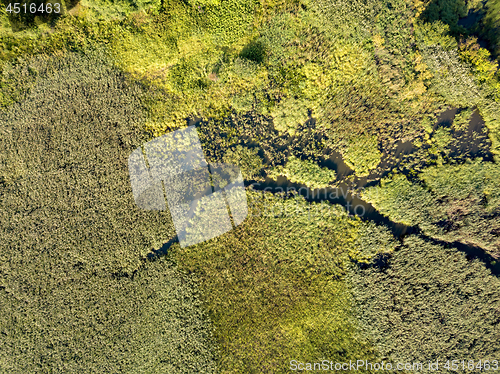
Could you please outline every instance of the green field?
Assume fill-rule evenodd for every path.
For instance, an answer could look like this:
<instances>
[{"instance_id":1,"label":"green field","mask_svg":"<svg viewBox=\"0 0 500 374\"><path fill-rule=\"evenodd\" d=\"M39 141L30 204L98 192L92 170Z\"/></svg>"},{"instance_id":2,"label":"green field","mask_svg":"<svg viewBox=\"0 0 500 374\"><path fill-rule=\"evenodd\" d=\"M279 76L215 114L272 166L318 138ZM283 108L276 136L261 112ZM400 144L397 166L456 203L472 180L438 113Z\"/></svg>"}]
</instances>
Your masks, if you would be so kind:
<instances>
[{"instance_id":1,"label":"green field","mask_svg":"<svg viewBox=\"0 0 500 374\"><path fill-rule=\"evenodd\" d=\"M14 3L0 2L0 373L289 373L290 361L309 362L333 361L408 362L436 360L500 360L498 263L500 259L500 73L499 68L500 2L467 0L181 0L141 1L89 0L60 2L61 14L10 12ZM380 214L380 220L354 216L337 204L246 188L251 213L240 226L214 239L181 249L169 212L141 211L133 202L127 165L129 153L151 139L184 127L195 122L207 161L238 164L247 183L270 185L286 182L311 189L347 186ZM479 259L468 258L461 250L466 246L485 254ZM397 224L408 226L406 235L398 236ZM331 159L341 159L347 174ZM439 120L452 110L451 120Z\"/></svg>"}]
</instances>

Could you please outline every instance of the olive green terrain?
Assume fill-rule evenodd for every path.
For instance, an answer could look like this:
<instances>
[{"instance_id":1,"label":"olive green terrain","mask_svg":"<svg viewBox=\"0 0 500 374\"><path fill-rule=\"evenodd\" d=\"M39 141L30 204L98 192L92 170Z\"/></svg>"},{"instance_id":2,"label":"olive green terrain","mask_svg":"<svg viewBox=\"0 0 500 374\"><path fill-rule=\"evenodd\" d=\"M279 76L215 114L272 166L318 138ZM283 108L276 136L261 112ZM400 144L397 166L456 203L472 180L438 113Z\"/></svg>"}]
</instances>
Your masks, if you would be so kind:
<instances>
[{"instance_id":1,"label":"olive green terrain","mask_svg":"<svg viewBox=\"0 0 500 374\"><path fill-rule=\"evenodd\" d=\"M7 0L1 0L0 21L0 373L286 373L293 359L303 362L364 360L402 362L456 359L500 359L500 315L498 274L489 270L496 264L468 258L458 247L471 246L494 259L500 258L500 76L499 69L500 1L452 0L186 0L136 1L87 0L62 2L62 14L9 14ZM238 164L247 183L286 180L311 189L350 185L387 220L381 223L350 215L338 205L248 189L249 217L233 231L195 246L180 248L169 212L142 211L134 205L126 162L131 151L152 138L195 123L208 161ZM393 222L411 226L406 236L396 236ZM438 118L452 108L457 113L449 123ZM341 158L349 173L328 161Z\"/></svg>"}]
</instances>

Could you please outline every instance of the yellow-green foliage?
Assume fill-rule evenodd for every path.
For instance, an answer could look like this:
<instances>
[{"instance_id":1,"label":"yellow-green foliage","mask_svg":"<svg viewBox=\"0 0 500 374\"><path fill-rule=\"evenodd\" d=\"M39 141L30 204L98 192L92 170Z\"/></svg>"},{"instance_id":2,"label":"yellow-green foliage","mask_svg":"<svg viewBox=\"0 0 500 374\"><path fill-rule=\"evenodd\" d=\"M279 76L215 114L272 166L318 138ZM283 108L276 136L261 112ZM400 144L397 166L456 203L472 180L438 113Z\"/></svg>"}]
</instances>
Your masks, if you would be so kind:
<instances>
[{"instance_id":1,"label":"yellow-green foliage","mask_svg":"<svg viewBox=\"0 0 500 374\"><path fill-rule=\"evenodd\" d=\"M500 161L500 101L495 102L487 102L483 103L479 106L480 112L484 119L489 131L489 137L492 142L491 148L491 152L495 155L496 162Z\"/></svg>"},{"instance_id":2,"label":"yellow-green foliage","mask_svg":"<svg viewBox=\"0 0 500 374\"><path fill-rule=\"evenodd\" d=\"M460 61L459 55L456 50L447 51L439 46L426 48L423 54L425 62L429 67L434 76L431 87L432 91L444 97L447 103L457 107L465 107L477 105L481 102L482 98L481 90L473 76L471 75L468 67Z\"/></svg>"},{"instance_id":3,"label":"yellow-green foliage","mask_svg":"<svg viewBox=\"0 0 500 374\"><path fill-rule=\"evenodd\" d=\"M355 170L357 175L365 176L380 163L381 153L378 148L383 139L394 142L393 135L387 133L392 126L403 126L405 134L410 137L409 130L420 125L416 119L423 114L415 114L415 120L401 124L401 118L406 115L399 112L403 108L413 110L407 107L405 103L398 104L389 98L389 93L386 87L377 81L376 73L372 71L348 83L341 84L333 88L320 113L317 126L328 136L327 145L339 151L343 156L346 163Z\"/></svg>"},{"instance_id":4,"label":"yellow-green foliage","mask_svg":"<svg viewBox=\"0 0 500 374\"><path fill-rule=\"evenodd\" d=\"M330 72L324 67L317 63L307 63L297 71L298 84L294 88L301 93L303 97L311 102L319 104L326 97L327 91L333 82ZM344 67L349 64L345 63L341 65Z\"/></svg>"},{"instance_id":5,"label":"yellow-green foliage","mask_svg":"<svg viewBox=\"0 0 500 374\"><path fill-rule=\"evenodd\" d=\"M371 55L357 43L350 43L342 42L333 46L330 57L332 61L333 75L336 84L348 82L360 75L370 74L372 72L370 69L373 65L373 60Z\"/></svg>"},{"instance_id":6,"label":"yellow-green foliage","mask_svg":"<svg viewBox=\"0 0 500 374\"><path fill-rule=\"evenodd\" d=\"M221 4L221 0L188 0L188 3L197 9L199 9L206 6L217 6Z\"/></svg>"},{"instance_id":7,"label":"yellow-green foliage","mask_svg":"<svg viewBox=\"0 0 500 374\"><path fill-rule=\"evenodd\" d=\"M186 117L200 115L206 118L211 117L220 118L227 115L232 103L232 97L242 93L252 92L259 80L259 74L239 74L241 64L234 69L232 65L236 55L245 43L245 38L253 9L253 2L242 3L227 1L218 4L189 6L181 1L171 0L164 4L166 12L157 16L151 15L131 16L117 32L111 43L111 49L119 67L140 79L145 79L164 90L165 94L158 105L167 113L160 122L150 121L147 126L155 135L159 135L170 129L178 128L183 125ZM251 110L253 97L245 107ZM232 42L231 47L225 47L228 42Z\"/></svg>"},{"instance_id":8,"label":"yellow-green foliage","mask_svg":"<svg viewBox=\"0 0 500 374\"><path fill-rule=\"evenodd\" d=\"M82 0L78 3L80 8L79 11L86 14L86 16L107 21L111 19L122 19L135 12L147 10L154 11L158 11L162 4L160 0Z\"/></svg>"},{"instance_id":9,"label":"yellow-green foliage","mask_svg":"<svg viewBox=\"0 0 500 374\"><path fill-rule=\"evenodd\" d=\"M215 84L209 80L210 66L216 62L221 53L215 51L212 44L200 34L196 24L197 18L188 16L191 8L184 6L179 5L171 9L172 15L153 18L149 16L136 27L121 28L113 40L111 49L119 67L128 72L138 79L145 79L164 90L165 94L158 97L155 106L160 107L164 117L158 123L158 118L150 120L147 126L156 136L168 130L178 128L184 124L187 116L200 114L216 101L208 99L210 94L217 96L217 92L209 89ZM192 21L191 29L187 24ZM179 7L178 12L173 11Z\"/></svg>"},{"instance_id":10,"label":"yellow-green foliage","mask_svg":"<svg viewBox=\"0 0 500 374\"><path fill-rule=\"evenodd\" d=\"M451 134L450 128L440 127L433 133L431 138L429 142L431 144L431 148L429 150L430 153L436 155L448 154L449 147L452 142L453 138Z\"/></svg>"},{"instance_id":11,"label":"yellow-green foliage","mask_svg":"<svg viewBox=\"0 0 500 374\"><path fill-rule=\"evenodd\" d=\"M487 32L486 33L492 45L494 52L498 58L500 55L500 12L500 0L488 0L486 3L487 14L485 18L485 24L487 28Z\"/></svg>"},{"instance_id":12,"label":"yellow-green foliage","mask_svg":"<svg viewBox=\"0 0 500 374\"><path fill-rule=\"evenodd\" d=\"M465 131L468 129L473 111L472 109L464 109L455 115L452 126L456 131Z\"/></svg>"},{"instance_id":13,"label":"yellow-green foliage","mask_svg":"<svg viewBox=\"0 0 500 374\"><path fill-rule=\"evenodd\" d=\"M186 0L120 1L86 0L52 24L20 25L28 29L16 31L1 12L0 141L0 240L5 250L0 256L1 319L0 366L10 372L214 372L209 326L201 310L190 276L180 274L168 260L150 264L140 259L175 235L167 212L143 212L135 209L128 187L125 157L148 138L185 126L187 117L206 119L197 125L207 160L238 164L247 180L263 178L264 158L273 177L280 175L313 188L322 188L335 181L335 173L308 161L338 150L358 176L366 176L381 163L380 146L389 151L397 141L412 141L425 131L432 134L433 112L444 104L467 108L477 106L487 125L494 155L500 153L499 84L487 52L469 43L458 50L456 41L449 33L464 5L452 4L450 15L437 1L438 20L429 24L416 18L430 2L341 0ZM347 217L340 209L327 204L309 204L299 197L286 200L250 191L251 216L236 229L206 243L183 249L176 243L168 255L183 269L199 276L203 304L214 323L222 373L287 372L291 357L305 361L375 359L376 353L359 331L352 309L352 294L343 279L348 261L370 263L379 254L395 252L396 243L387 228ZM368 189L364 195L381 213L398 222L419 226L424 233L447 241L462 240L498 254L498 164L479 162L463 165L439 165L410 180L400 174L383 180L381 186ZM376 330L387 325L375 323L375 339L391 337L390 344L380 344L383 354L392 354L393 343L409 348L419 326L395 323L408 334ZM372 319L384 322L387 309L377 310L377 301L401 292L403 284L379 298L368 288ZM431 152L441 155L451 141L450 131L441 128L433 134ZM106 48L115 67L103 56L88 58L68 51L87 51L97 46ZM28 55L58 53L52 65ZM392 309L388 324L405 319ZM439 318L420 313L433 325ZM416 279L413 272L404 271L409 280ZM481 331L468 335L475 342ZM391 279L379 276L384 287Z\"/></svg>"},{"instance_id":14,"label":"yellow-green foliage","mask_svg":"<svg viewBox=\"0 0 500 374\"><path fill-rule=\"evenodd\" d=\"M246 34L252 30L252 22L255 16L257 0L237 0L235 1L221 1L214 5L209 5L200 10L203 16L206 20L208 26L207 30L217 45L227 45L236 42Z\"/></svg>"},{"instance_id":15,"label":"yellow-green foliage","mask_svg":"<svg viewBox=\"0 0 500 374\"><path fill-rule=\"evenodd\" d=\"M308 119L308 112L320 114L323 103L328 96L330 87L340 81L347 82L361 74L372 65L372 59L359 43L346 42L330 44L321 33L312 13L276 14L255 30L250 27L255 5L252 1L228 1L211 4L187 4L174 0L170 0L165 4L166 14L158 16L133 16L120 27L112 41L111 48L119 66L137 77L146 79L167 92L160 106L170 114L158 122L151 120L146 127L156 135L183 125L183 119L189 115L221 118L233 110L241 112L255 109L274 118L275 127L282 133L294 134L297 128Z\"/></svg>"},{"instance_id":16,"label":"yellow-green foliage","mask_svg":"<svg viewBox=\"0 0 500 374\"><path fill-rule=\"evenodd\" d=\"M261 174L263 167L263 161L258 154L259 150L258 148L249 148L238 145L235 147L233 147L227 150L223 157L223 161L226 163L230 163L239 166L241 170L244 180L255 180L262 179Z\"/></svg>"},{"instance_id":17,"label":"yellow-green foliage","mask_svg":"<svg viewBox=\"0 0 500 374\"><path fill-rule=\"evenodd\" d=\"M434 192L435 196L439 199L445 198L462 202L465 208L466 202L469 198L471 203L480 203L482 209L490 213L496 212L500 206L500 191L496 188L496 184L500 175L500 165L492 162L483 162L479 160L467 162L461 165L436 166L425 169L421 176L427 187Z\"/></svg>"},{"instance_id":18,"label":"yellow-green foliage","mask_svg":"<svg viewBox=\"0 0 500 374\"><path fill-rule=\"evenodd\" d=\"M496 163L483 161L479 159L459 165L439 165L427 168L419 175L419 180L411 182L403 175L396 175L390 178L383 179L380 186L370 188L364 191L363 197L383 214L389 217L394 221L410 225L417 225L428 235L451 242L460 241L478 246L495 255L500 254L500 242L497 233L500 228L500 220L498 216L500 209L500 195L497 187L500 176L500 166Z\"/></svg>"},{"instance_id":19,"label":"yellow-green foliage","mask_svg":"<svg viewBox=\"0 0 500 374\"><path fill-rule=\"evenodd\" d=\"M456 49L458 44L455 38L449 35L449 26L440 21L436 21L431 23L417 21L414 26L416 39L420 46L425 46L429 47L432 46L439 45L446 50Z\"/></svg>"},{"instance_id":20,"label":"yellow-green foliage","mask_svg":"<svg viewBox=\"0 0 500 374\"><path fill-rule=\"evenodd\" d=\"M270 170L267 174L268 177L276 179L279 176L286 176L291 182L304 184L309 187L314 189L317 188L324 188L331 185L335 180L336 176L334 171L317 165L313 160L303 160L292 155L288 160L285 166L278 166Z\"/></svg>"},{"instance_id":21,"label":"yellow-green foliage","mask_svg":"<svg viewBox=\"0 0 500 374\"><path fill-rule=\"evenodd\" d=\"M398 244L393 235L388 229L387 227L378 225L371 221L364 222L360 222L357 233L357 239L354 246L349 249L349 254L350 258L361 263L371 263L377 255L384 254L390 254L394 251Z\"/></svg>"},{"instance_id":22,"label":"yellow-green foliage","mask_svg":"<svg viewBox=\"0 0 500 374\"><path fill-rule=\"evenodd\" d=\"M389 178L382 179L380 186L370 188L363 191L362 195L363 199L371 204L381 213L391 218L391 220L410 226L412 226L424 221L427 217L426 207L432 203L432 196L421 186L417 184L413 184L403 175L396 175Z\"/></svg>"},{"instance_id":23,"label":"yellow-green foliage","mask_svg":"<svg viewBox=\"0 0 500 374\"><path fill-rule=\"evenodd\" d=\"M168 74L168 69L172 67L174 61L174 56L177 57L177 50L175 40L170 40L164 35L159 35L151 30L142 30L142 32L122 32L119 38L114 41L112 48L121 68L126 71L135 74L138 78L145 77L153 81L156 79L163 78ZM153 21L150 19L148 23Z\"/></svg>"},{"instance_id":24,"label":"yellow-green foliage","mask_svg":"<svg viewBox=\"0 0 500 374\"><path fill-rule=\"evenodd\" d=\"M465 360L473 360L477 363L477 356L483 357L482 361L495 359L500 347L500 341L496 338L500 333L497 311L500 307L500 281L479 260L471 261L466 258L465 254L452 247L437 245L413 235L404 239L404 244L393 253L385 268L371 267L364 269L353 269L352 278L358 314L366 333L370 334L387 361L398 362L426 362L431 357L439 358L439 366L459 355ZM444 369L435 372L443 373L449 370Z\"/></svg>"},{"instance_id":25,"label":"yellow-green foliage","mask_svg":"<svg viewBox=\"0 0 500 374\"><path fill-rule=\"evenodd\" d=\"M434 131L434 123L436 119L436 117L434 116L426 116L422 119L421 124L422 128L427 132L426 137Z\"/></svg>"},{"instance_id":26,"label":"yellow-green foliage","mask_svg":"<svg viewBox=\"0 0 500 374\"><path fill-rule=\"evenodd\" d=\"M143 127L146 114L141 103L144 93L140 86L129 81L100 53L85 55L73 53L58 57L30 59L11 68L10 76L22 89L9 105L0 112L0 308L0 371L12 373L120 373L215 373L214 347L210 337L210 326L202 309L192 277L183 275L170 262L145 263L144 257L176 235L168 212L142 211L134 204L127 167L127 159L132 151L148 140Z\"/></svg>"},{"instance_id":27,"label":"yellow-green foliage","mask_svg":"<svg viewBox=\"0 0 500 374\"><path fill-rule=\"evenodd\" d=\"M446 103L458 107L466 108L476 106L484 119L489 132L489 137L492 143L491 152L497 156L500 152L500 104L498 100L500 85L497 69L497 63L488 60L489 52L480 48L472 39L461 45L461 50L454 50L446 51L441 46L423 47L424 62L428 65L433 76L430 82L430 90L445 99Z\"/></svg>"},{"instance_id":28,"label":"yellow-green foliage","mask_svg":"<svg viewBox=\"0 0 500 374\"><path fill-rule=\"evenodd\" d=\"M288 97L281 100L272 110L270 114L272 115L275 129L282 133L287 133L293 136L299 126L307 121L308 117L308 106L306 106L303 100L300 100L293 97Z\"/></svg>"},{"instance_id":29,"label":"yellow-green foliage","mask_svg":"<svg viewBox=\"0 0 500 374\"><path fill-rule=\"evenodd\" d=\"M318 0L314 1L310 1L308 5L316 11L319 19L324 25L324 29L330 34L337 36L340 40L353 39L357 41L362 40L370 34L369 26L373 20L374 12L370 4L361 0L356 0L347 2L342 0Z\"/></svg>"},{"instance_id":30,"label":"yellow-green foliage","mask_svg":"<svg viewBox=\"0 0 500 374\"><path fill-rule=\"evenodd\" d=\"M4 32L8 31L11 27L11 25L8 16L8 12L7 12L5 7L3 5L2 8L0 10L0 32L4 33Z\"/></svg>"},{"instance_id":31,"label":"yellow-green foliage","mask_svg":"<svg viewBox=\"0 0 500 374\"><path fill-rule=\"evenodd\" d=\"M25 251L26 246L20 245L21 237L16 248L24 253L23 265L12 262L13 256L3 250L0 284L0 307L2 311L0 321L3 337L0 341L0 366L4 372L15 374L60 371L67 373L123 372L132 373L160 373L183 374L193 371L197 373L216 373L216 349L211 333L211 328L192 277L181 273L171 263L164 261L148 264L134 278L96 275L91 266L75 257L68 257L66 253L56 255L50 251L37 255Z\"/></svg>"},{"instance_id":32,"label":"yellow-green foliage","mask_svg":"<svg viewBox=\"0 0 500 374\"><path fill-rule=\"evenodd\" d=\"M281 99L270 112L277 130L282 133L288 132L290 135L294 135L299 125L304 124L309 117L308 114L310 110L313 116L319 113L320 108L327 96L330 87L334 82L334 77L339 72L336 70L330 70L316 63L307 63L298 69L290 80L286 82L283 91L289 93L286 97ZM347 74L340 74L346 79ZM347 63L342 65L346 67Z\"/></svg>"},{"instance_id":33,"label":"yellow-green foliage","mask_svg":"<svg viewBox=\"0 0 500 374\"><path fill-rule=\"evenodd\" d=\"M270 195L249 191L247 195L250 202L249 218L234 230L208 242L182 249L176 244L169 253L181 269L195 273L199 279L205 305L215 326L215 334L220 350L220 373L248 373L253 372L288 373L291 357L299 357L303 361L324 359L333 360L366 359L375 357L368 343L357 332L357 325L351 318L351 293L341 278L344 271L344 264L348 259L348 249L356 245L360 221L350 219L336 207L328 204L307 204L301 196L285 200Z\"/></svg>"},{"instance_id":34,"label":"yellow-green foliage","mask_svg":"<svg viewBox=\"0 0 500 374\"><path fill-rule=\"evenodd\" d=\"M480 83L484 83L485 88L491 91L491 96L496 102L500 102L500 73L498 60L492 60L490 52L484 48L480 48L476 38L470 38L460 45L460 57L466 62L472 65L474 73Z\"/></svg>"},{"instance_id":35,"label":"yellow-green foliage","mask_svg":"<svg viewBox=\"0 0 500 374\"><path fill-rule=\"evenodd\" d=\"M362 136L362 135L354 138L350 141L347 149L343 153L344 160L349 167L355 171L357 175L361 177L369 175L370 171L374 169L380 162L382 154L378 148L377 136Z\"/></svg>"},{"instance_id":36,"label":"yellow-green foliage","mask_svg":"<svg viewBox=\"0 0 500 374\"><path fill-rule=\"evenodd\" d=\"M237 57L232 64L225 66L219 71L218 78L223 81L226 89L231 85L230 100L230 105L236 112L241 113L252 111L254 107L258 110L263 110L264 94L264 88L268 83L268 71L264 66L246 58Z\"/></svg>"},{"instance_id":37,"label":"yellow-green foliage","mask_svg":"<svg viewBox=\"0 0 500 374\"><path fill-rule=\"evenodd\" d=\"M491 55L489 51L484 48L481 48L477 42L477 38L470 38L460 45L459 49L462 60L470 64L474 67L474 71L480 83L489 82L496 82L495 76L498 69L498 61L491 61Z\"/></svg>"}]
</instances>

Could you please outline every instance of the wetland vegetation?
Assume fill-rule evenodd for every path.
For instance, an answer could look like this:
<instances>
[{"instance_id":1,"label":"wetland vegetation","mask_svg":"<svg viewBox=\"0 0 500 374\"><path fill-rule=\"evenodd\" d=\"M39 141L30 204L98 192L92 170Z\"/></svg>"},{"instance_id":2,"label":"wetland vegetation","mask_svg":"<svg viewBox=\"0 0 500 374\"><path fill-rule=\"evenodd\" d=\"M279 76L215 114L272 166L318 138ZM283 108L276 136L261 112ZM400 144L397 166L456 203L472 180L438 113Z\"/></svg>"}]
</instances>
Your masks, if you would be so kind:
<instances>
[{"instance_id":1,"label":"wetland vegetation","mask_svg":"<svg viewBox=\"0 0 500 374\"><path fill-rule=\"evenodd\" d=\"M500 350L500 292L498 272L492 271L500 254L500 87L499 58L500 2L496 0L315 0L100 0L62 1L61 15L8 13L8 0L0 0L0 373L287 373L292 359L304 362L364 360L368 361L493 360ZM169 212L142 211L135 207L128 178L127 156L147 140L195 123L207 161L240 165L245 182L251 214L240 226L224 235L190 247L180 248ZM249 184L347 190L367 208L364 215L349 214L338 201L258 191ZM482 252L485 256L466 255L463 246Z\"/></svg>"}]
</instances>

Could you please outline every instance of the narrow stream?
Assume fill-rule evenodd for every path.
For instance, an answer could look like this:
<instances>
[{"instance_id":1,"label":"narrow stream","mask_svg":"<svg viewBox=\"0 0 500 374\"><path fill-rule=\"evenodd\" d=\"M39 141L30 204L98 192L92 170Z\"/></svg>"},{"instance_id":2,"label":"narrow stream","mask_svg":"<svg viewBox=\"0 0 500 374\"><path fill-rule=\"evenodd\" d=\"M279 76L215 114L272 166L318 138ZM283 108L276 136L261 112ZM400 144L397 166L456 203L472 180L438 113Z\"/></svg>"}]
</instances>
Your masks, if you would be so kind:
<instances>
[{"instance_id":1,"label":"narrow stream","mask_svg":"<svg viewBox=\"0 0 500 374\"><path fill-rule=\"evenodd\" d=\"M458 242L451 243L435 239L422 233L418 227L412 227L392 221L378 212L373 206L360 198L358 189L378 184L381 178L387 175L397 165L388 161L377 172L362 178L355 177L354 172L344 161L340 153L333 151L320 165L335 171L340 182L337 187L329 187L314 192L303 184L293 183L285 177L278 177L277 181L267 178L264 182L250 181L245 181L245 186L254 190L275 193L295 191L304 197L308 202L319 202L324 201L342 206L349 214L358 216L364 220L370 220L378 224L384 225L390 229L395 237L401 240L407 235L415 234L433 243L445 246L452 246L463 252L469 260L478 259L496 276L500 276L500 261L498 262L481 248ZM472 157L481 157L485 160L492 161L493 157L480 146L489 140L485 131L484 121L476 110L471 117L468 130L461 132L453 131L452 136L457 140L454 144L452 152L458 155L468 154ZM434 126L434 130L440 127L450 127L459 109L453 108L442 112ZM401 155L408 155L415 151L415 146L410 142L398 142L395 154L396 160ZM175 237L158 249L149 254L147 258L153 261L156 257L166 254L170 246L178 241ZM353 177L348 185L345 181L347 177ZM191 124L196 124L197 119Z\"/></svg>"},{"instance_id":2,"label":"narrow stream","mask_svg":"<svg viewBox=\"0 0 500 374\"><path fill-rule=\"evenodd\" d=\"M387 175L395 166L388 163L382 169L382 173L373 173L367 177L360 178L354 177L350 183L342 182L336 187L323 188L319 193L315 193L304 185L290 182L286 177L280 177L275 181L268 178L263 182L247 181L244 185L251 186L255 190L267 191L272 193L285 192L289 190L295 190L309 202L327 201L332 204L339 204L351 215L355 215L365 220L370 220L378 224L384 225L390 229L396 238L402 239L405 235L416 234L429 241L445 246L452 246L463 252L469 260L478 259L497 276L500 276L500 261L496 261L494 257L485 252L482 248L458 242L451 243L432 238L422 233L418 227L412 227L392 221L378 212L373 206L360 198L358 191L362 188L378 184L381 178ZM481 157L486 161L494 161L490 152L484 152L484 145L489 142L485 129L484 121L476 109L471 116L468 129L462 132L451 130L451 134L455 140L451 148L452 154L457 156L462 155L468 155L472 157ZM331 152L329 157L324 160L320 165L335 171L339 181L345 181L347 177L354 176L354 172L344 161L341 154L337 152ZM460 111L456 108L451 108L441 113L434 126L434 130L440 127L450 128L456 115ZM394 157L410 154L416 150L415 146L410 142L398 142Z\"/></svg>"},{"instance_id":3,"label":"narrow stream","mask_svg":"<svg viewBox=\"0 0 500 374\"><path fill-rule=\"evenodd\" d=\"M268 178L263 182L248 181L244 183L246 187L251 187L255 190L276 193L291 191L295 191L302 196L309 202L318 202L325 201L342 206L349 215L358 216L363 219L368 219L380 224L383 224L390 228L395 237L399 238L407 234L415 232L415 228L393 222L388 218L382 215L370 204L360 198L355 191L346 184L342 183L337 187L328 187L313 191L305 185L291 182L285 177L280 176L276 181Z\"/></svg>"},{"instance_id":4,"label":"narrow stream","mask_svg":"<svg viewBox=\"0 0 500 374\"><path fill-rule=\"evenodd\" d=\"M379 224L384 225L390 229L395 237L401 240L408 235L415 234L430 242L447 247L451 246L459 250L465 254L468 260L479 259L495 276L500 276L500 262L496 262L494 257L485 252L482 248L477 247L458 242L451 243L436 239L426 235L417 227L413 227L391 221L390 219L382 215L370 204L360 198L354 190L343 183L336 187L328 187L314 192L305 185L290 182L286 177L280 177L275 181L268 178L263 182L249 181L245 182L245 186L260 191L274 193L278 193L290 191L295 191L302 196L309 202L317 202L326 201L332 204L336 204L340 205L351 215L357 216L364 220L369 220Z\"/></svg>"}]
</instances>

